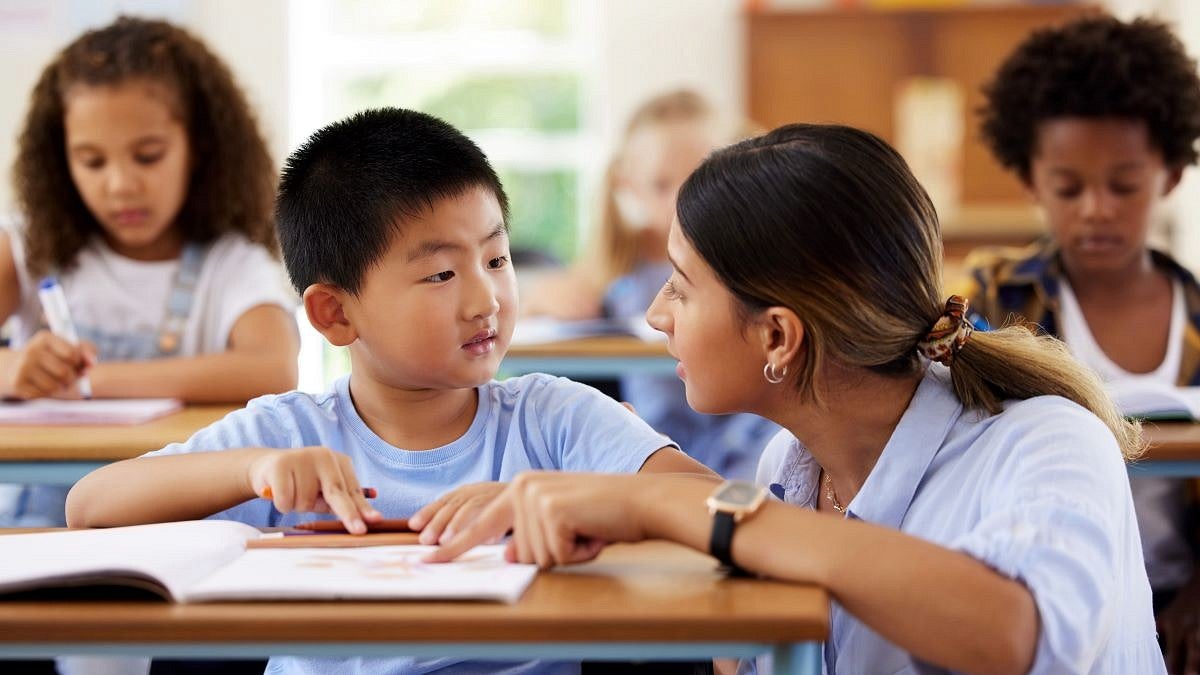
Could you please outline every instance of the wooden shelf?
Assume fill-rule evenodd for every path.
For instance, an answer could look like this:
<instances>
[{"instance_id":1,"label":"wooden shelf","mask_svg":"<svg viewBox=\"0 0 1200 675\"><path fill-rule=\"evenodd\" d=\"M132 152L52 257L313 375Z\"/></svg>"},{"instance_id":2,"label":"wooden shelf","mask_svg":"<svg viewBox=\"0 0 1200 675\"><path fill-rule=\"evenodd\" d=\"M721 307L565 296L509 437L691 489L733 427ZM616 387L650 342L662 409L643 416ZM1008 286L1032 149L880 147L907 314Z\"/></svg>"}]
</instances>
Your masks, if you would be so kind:
<instances>
[{"instance_id":1,"label":"wooden shelf","mask_svg":"<svg viewBox=\"0 0 1200 675\"><path fill-rule=\"evenodd\" d=\"M1030 5L1025 4L937 7L775 10L759 8L752 2L746 10L748 113L753 120L769 128L792 122L835 122L867 129L894 143L895 94L902 84L917 76L948 78L960 84L965 97L963 128L965 136L960 160L962 216L945 224L944 232L1003 237L1037 235L1036 222L1016 178L995 162L979 136L977 110L984 104L981 88L1008 53L1034 29L1057 24L1095 9L1087 4ZM977 214L998 209L1020 217L1010 226L1001 217L982 227Z\"/></svg>"}]
</instances>

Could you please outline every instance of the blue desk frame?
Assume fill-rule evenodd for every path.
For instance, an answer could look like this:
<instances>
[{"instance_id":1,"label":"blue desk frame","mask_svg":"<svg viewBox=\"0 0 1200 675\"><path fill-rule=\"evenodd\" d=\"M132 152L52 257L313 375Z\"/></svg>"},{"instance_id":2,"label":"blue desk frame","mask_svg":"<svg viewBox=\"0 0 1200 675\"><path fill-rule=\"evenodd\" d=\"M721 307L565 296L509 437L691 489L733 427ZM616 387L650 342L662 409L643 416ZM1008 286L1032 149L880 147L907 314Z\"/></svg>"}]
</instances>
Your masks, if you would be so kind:
<instances>
[{"instance_id":1,"label":"blue desk frame","mask_svg":"<svg viewBox=\"0 0 1200 675\"><path fill-rule=\"evenodd\" d=\"M1200 460L1185 461L1181 460L1145 460L1136 462L1127 465L1129 476L1134 477L1148 477L1152 476L1161 477L1189 478L1200 477Z\"/></svg>"},{"instance_id":2,"label":"blue desk frame","mask_svg":"<svg viewBox=\"0 0 1200 675\"><path fill-rule=\"evenodd\" d=\"M30 461L0 462L0 483L56 485L71 485L92 471L106 465L111 462L91 461L48 461Z\"/></svg>"},{"instance_id":3,"label":"blue desk frame","mask_svg":"<svg viewBox=\"0 0 1200 675\"><path fill-rule=\"evenodd\" d=\"M589 356L554 355L525 356L509 354L502 362L500 369L502 373L515 374L542 372L566 377L583 378L614 378L626 375L643 375L650 374L675 376L676 360L669 356Z\"/></svg>"},{"instance_id":4,"label":"blue desk frame","mask_svg":"<svg viewBox=\"0 0 1200 675\"><path fill-rule=\"evenodd\" d=\"M263 658L273 655L285 655L324 657L360 657L379 658L405 656L420 658L439 658L448 654L471 659L508 660L539 659L568 660L703 660L711 658L751 658L768 652L774 660L774 672L780 675L819 675L822 671L822 655L819 641L788 644L746 643L592 643L584 642L507 644L491 643L315 642L307 641L303 643L273 642L201 642L93 644L89 643L0 643L0 659L48 658L70 654L142 656L203 659L226 658Z\"/></svg>"}]
</instances>

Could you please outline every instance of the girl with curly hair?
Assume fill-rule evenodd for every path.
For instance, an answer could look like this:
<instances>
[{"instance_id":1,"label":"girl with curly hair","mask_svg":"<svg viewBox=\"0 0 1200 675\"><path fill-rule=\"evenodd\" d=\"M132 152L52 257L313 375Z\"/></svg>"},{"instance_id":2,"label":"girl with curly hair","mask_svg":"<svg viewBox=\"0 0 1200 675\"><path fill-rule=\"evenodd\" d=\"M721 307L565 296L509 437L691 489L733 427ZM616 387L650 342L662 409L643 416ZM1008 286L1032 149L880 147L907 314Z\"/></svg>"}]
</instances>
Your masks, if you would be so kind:
<instances>
[{"instance_id":1,"label":"girl with curly hair","mask_svg":"<svg viewBox=\"0 0 1200 675\"><path fill-rule=\"evenodd\" d=\"M1179 183L1185 167L1197 162L1196 140L1200 135L1200 85L1195 62L1165 24L1143 18L1126 23L1110 16L1092 16L1030 35L1003 63L986 89L981 131L998 160L1015 173L1043 214L1051 236L1027 250L981 251L969 257L976 324L999 326L1017 319L1031 322L1065 341L1075 355L1108 382L1139 381L1167 386L1200 384L1200 288L1192 274L1165 253L1149 248L1146 237L1156 210ZM1187 532L1188 486L1179 478L1133 477L1131 484L1159 628L1171 672L1196 672L1200 664L1200 585Z\"/></svg>"},{"instance_id":2,"label":"girl with curly hair","mask_svg":"<svg viewBox=\"0 0 1200 675\"><path fill-rule=\"evenodd\" d=\"M45 68L33 91L14 167L15 188L24 217L23 227L0 233L0 320L16 319L11 348L0 349L0 396L7 398L78 397L80 376L87 374L95 397L176 397L191 402L242 402L265 393L288 391L297 384L298 335L291 311L294 302L278 266L273 225L274 168L247 101L226 66L192 35L166 22L123 17L105 27L85 33L69 45ZM57 276L82 339L78 346L48 331L37 296L38 279ZM65 489L25 489L10 507L13 522L63 525Z\"/></svg>"}]
</instances>

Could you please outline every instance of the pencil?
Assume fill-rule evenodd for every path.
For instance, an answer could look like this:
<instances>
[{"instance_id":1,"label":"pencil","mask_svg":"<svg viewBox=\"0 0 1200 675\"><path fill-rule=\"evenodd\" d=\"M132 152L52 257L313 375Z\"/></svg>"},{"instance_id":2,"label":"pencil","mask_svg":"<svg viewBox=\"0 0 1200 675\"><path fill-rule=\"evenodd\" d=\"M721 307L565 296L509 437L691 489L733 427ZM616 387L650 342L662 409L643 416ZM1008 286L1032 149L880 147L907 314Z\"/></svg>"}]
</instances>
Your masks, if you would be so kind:
<instances>
[{"instance_id":1,"label":"pencil","mask_svg":"<svg viewBox=\"0 0 1200 675\"><path fill-rule=\"evenodd\" d=\"M377 490L372 487L360 488L364 497L370 499L377 497ZM266 486L260 496L264 499L273 499L273 492L271 486Z\"/></svg>"},{"instance_id":2,"label":"pencil","mask_svg":"<svg viewBox=\"0 0 1200 675\"><path fill-rule=\"evenodd\" d=\"M337 532L346 532L344 525L338 520L317 520L303 522L295 525L294 529L312 532L332 533ZM372 533L381 532L412 532L406 519L385 519L380 521L366 523L367 531Z\"/></svg>"}]
</instances>

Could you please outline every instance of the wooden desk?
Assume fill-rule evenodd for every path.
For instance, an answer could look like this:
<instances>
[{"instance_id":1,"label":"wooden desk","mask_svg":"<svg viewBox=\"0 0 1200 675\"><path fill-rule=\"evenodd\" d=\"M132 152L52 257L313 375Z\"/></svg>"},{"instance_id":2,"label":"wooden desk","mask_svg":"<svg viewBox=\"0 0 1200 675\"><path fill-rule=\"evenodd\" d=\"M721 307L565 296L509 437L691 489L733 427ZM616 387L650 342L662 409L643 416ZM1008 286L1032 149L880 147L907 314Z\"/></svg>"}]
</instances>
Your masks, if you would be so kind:
<instances>
[{"instance_id":1,"label":"wooden desk","mask_svg":"<svg viewBox=\"0 0 1200 675\"><path fill-rule=\"evenodd\" d=\"M135 457L173 442L185 440L196 431L219 419L238 407L224 406L190 406L179 412L139 425L104 425L36 426L0 425L0 483L71 484L90 471L114 461Z\"/></svg>"},{"instance_id":2,"label":"wooden desk","mask_svg":"<svg viewBox=\"0 0 1200 675\"><path fill-rule=\"evenodd\" d=\"M510 348L501 366L501 371L510 374L541 372L573 377L613 377L632 374L658 374L671 375L675 373L676 360L668 354L665 342L648 342L635 337L607 336L603 337L583 338L538 345L517 345Z\"/></svg>"},{"instance_id":3,"label":"wooden desk","mask_svg":"<svg viewBox=\"0 0 1200 675\"><path fill-rule=\"evenodd\" d=\"M245 657L270 655L459 657L497 659L702 659L714 656L745 657L772 651L777 673L821 673L820 642L828 633L829 597L817 587L753 579L727 579L716 573L712 558L664 541L612 546L594 562L541 574L515 605L461 602L271 602L174 605L156 601L58 601L0 600L0 658L39 658L71 653L148 655L192 658Z\"/></svg>"},{"instance_id":4,"label":"wooden desk","mask_svg":"<svg viewBox=\"0 0 1200 675\"><path fill-rule=\"evenodd\" d=\"M1145 422L1143 428L1144 436L1148 442L1149 448L1144 456L1136 462L1129 465L1130 476L1145 476L1150 475L1184 477L1200 477L1200 424L1189 422Z\"/></svg>"}]
</instances>

